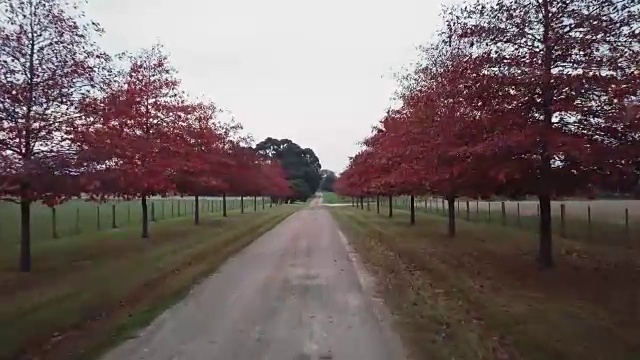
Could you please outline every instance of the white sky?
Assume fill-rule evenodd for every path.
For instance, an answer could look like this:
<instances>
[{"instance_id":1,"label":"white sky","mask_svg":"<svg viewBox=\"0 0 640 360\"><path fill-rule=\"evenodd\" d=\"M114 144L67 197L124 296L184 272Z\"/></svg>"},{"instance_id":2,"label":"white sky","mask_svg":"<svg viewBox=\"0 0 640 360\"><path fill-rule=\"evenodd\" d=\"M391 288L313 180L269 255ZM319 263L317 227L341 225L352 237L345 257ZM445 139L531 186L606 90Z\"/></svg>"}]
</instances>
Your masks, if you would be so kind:
<instances>
[{"instance_id":1,"label":"white sky","mask_svg":"<svg viewBox=\"0 0 640 360\"><path fill-rule=\"evenodd\" d=\"M213 100L220 106L233 112L236 118L258 142L266 137L288 138L302 146L313 148L325 168L341 172L358 148L356 143L366 136L388 107L396 83L391 74L416 58L415 46L427 42L440 23L439 16L441 4L451 0L327 0L323 1L275 0L89 0L87 15L104 26L107 34L99 41L108 52L133 51L159 42L164 45L183 82L184 89L194 96L204 96Z\"/></svg>"}]
</instances>

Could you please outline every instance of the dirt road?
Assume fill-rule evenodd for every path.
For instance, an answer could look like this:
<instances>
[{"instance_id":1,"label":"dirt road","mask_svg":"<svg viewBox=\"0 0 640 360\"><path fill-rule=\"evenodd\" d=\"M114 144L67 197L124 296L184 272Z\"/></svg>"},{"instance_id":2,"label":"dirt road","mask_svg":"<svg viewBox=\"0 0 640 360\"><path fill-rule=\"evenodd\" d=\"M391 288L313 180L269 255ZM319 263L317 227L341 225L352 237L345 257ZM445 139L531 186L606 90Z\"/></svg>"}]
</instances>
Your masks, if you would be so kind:
<instances>
[{"instance_id":1,"label":"dirt road","mask_svg":"<svg viewBox=\"0 0 640 360\"><path fill-rule=\"evenodd\" d=\"M326 209L319 207L317 201L309 208L299 211L230 260L216 273L199 285L180 303L161 316L136 338L128 341L106 355L104 360L163 359L199 360L203 359L228 360L324 360L328 359L361 360L392 360L404 358L402 347L389 325L390 316L382 303L371 297L371 282Z\"/></svg>"}]
</instances>

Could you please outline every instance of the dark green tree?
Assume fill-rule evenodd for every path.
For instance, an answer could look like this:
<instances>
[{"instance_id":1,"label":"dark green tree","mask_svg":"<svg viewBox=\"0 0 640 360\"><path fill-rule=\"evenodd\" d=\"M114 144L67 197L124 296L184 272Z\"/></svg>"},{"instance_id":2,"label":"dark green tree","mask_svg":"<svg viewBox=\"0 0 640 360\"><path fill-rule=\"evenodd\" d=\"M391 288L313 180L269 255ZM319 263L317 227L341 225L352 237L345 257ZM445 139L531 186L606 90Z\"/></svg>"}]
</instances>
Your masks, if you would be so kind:
<instances>
[{"instance_id":1,"label":"dark green tree","mask_svg":"<svg viewBox=\"0 0 640 360\"><path fill-rule=\"evenodd\" d=\"M320 190L322 191L333 192L334 183L335 183L337 179L337 175L333 171L326 169L324 169L320 171L322 178L320 185Z\"/></svg>"},{"instance_id":2,"label":"dark green tree","mask_svg":"<svg viewBox=\"0 0 640 360\"><path fill-rule=\"evenodd\" d=\"M302 147L288 139L276 139L269 137L256 145L256 150L265 157L278 159L285 170L290 186L294 193L289 201L296 200L305 201L314 194L319 188L322 177L320 173L321 165L319 160L312 149Z\"/></svg>"}]
</instances>

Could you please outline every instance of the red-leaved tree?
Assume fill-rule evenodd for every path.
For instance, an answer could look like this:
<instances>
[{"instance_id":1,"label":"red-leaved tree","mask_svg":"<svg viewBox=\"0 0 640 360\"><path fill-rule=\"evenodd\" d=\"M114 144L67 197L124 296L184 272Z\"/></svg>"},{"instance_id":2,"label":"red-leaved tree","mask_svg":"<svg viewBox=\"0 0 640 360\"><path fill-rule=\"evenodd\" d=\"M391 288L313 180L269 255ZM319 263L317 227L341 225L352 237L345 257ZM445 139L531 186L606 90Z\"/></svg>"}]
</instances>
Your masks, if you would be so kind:
<instances>
[{"instance_id":1,"label":"red-leaved tree","mask_svg":"<svg viewBox=\"0 0 640 360\"><path fill-rule=\"evenodd\" d=\"M81 98L95 89L100 81L101 70L109 58L94 44L94 38L102 32L97 25L86 20L73 2L57 0L5 0L0 3L0 162L0 195L6 200L19 203L21 219L21 244L20 271L31 271L30 206L35 200L53 204L78 193L77 172L74 167L77 148L73 141L73 132L80 118L78 107Z\"/></svg>"}]
</instances>

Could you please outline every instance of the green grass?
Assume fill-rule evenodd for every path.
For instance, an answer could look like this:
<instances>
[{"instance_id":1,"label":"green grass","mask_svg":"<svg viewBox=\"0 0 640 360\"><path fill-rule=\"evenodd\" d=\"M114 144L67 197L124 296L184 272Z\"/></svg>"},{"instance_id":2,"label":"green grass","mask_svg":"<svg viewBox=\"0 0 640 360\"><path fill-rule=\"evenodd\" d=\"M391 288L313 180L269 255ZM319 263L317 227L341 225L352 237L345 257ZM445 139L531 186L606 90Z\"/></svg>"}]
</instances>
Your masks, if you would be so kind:
<instances>
[{"instance_id":1,"label":"green grass","mask_svg":"<svg viewBox=\"0 0 640 360\"><path fill-rule=\"evenodd\" d=\"M111 231L96 232L48 241L34 242L33 255L34 268L30 274L17 273L14 266L15 258L6 254L0 255L0 358L9 359L24 355L30 358L51 359L67 359L90 358L117 342L126 338L153 319L158 313L183 296L196 281L212 272L228 257L277 224L296 210L297 206L287 205L253 213L252 205L243 216L236 209L224 220L219 213L209 213L203 216L201 226L193 226L191 218L180 218L152 223L151 228L151 239L140 239L138 227L129 227Z\"/></svg>"},{"instance_id":2,"label":"green grass","mask_svg":"<svg viewBox=\"0 0 640 360\"><path fill-rule=\"evenodd\" d=\"M563 237L591 244L600 244L604 246L617 246L631 248L640 247L640 234L635 227L628 228L622 223L616 223L603 221L594 217L590 223L587 219L566 216L563 227L560 216L553 216L552 221L552 229L556 237ZM456 217L458 221L475 222L516 229L536 234L539 232L539 217L534 215L517 215L512 209L505 211L504 216L501 208L498 204L489 211L477 206L474 200L469 202L469 213L466 208L466 202L462 201L456 205ZM430 213L428 214L444 217L448 216L439 198L436 205L436 201L428 202L425 208L425 199L416 199L416 213ZM409 212L409 204L408 197L395 197L394 206L395 211ZM381 198L381 212L387 214L388 204L385 198ZM375 212L375 199L371 204L371 209ZM365 200L365 210L367 205Z\"/></svg>"},{"instance_id":3,"label":"green grass","mask_svg":"<svg viewBox=\"0 0 640 360\"><path fill-rule=\"evenodd\" d=\"M71 200L55 207L56 215L56 229L59 238L112 230L114 223L117 228L136 226L142 223L142 213L140 201L127 201L113 200L102 203L80 200ZM16 252L19 246L20 230L20 221L19 206L13 203L5 202L0 202L0 252ZM148 199L148 216L151 221L153 213L156 221L193 216L194 202L193 198ZM34 243L52 240L54 231L52 209L39 203L34 203L31 208L31 225L32 239ZM200 202L201 212L221 212L222 199L214 198L202 198ZM238 210L240 206L240 201L234 197L227 200L228 210ZM253 198L247 198L244 205L246 210L253 211ZM257 205L261 208L260 198ZM115 224L113 220L115 214Z\"/></svg>"},{"instance_id":4,"label":"green grass","mask_svg":"<svg viewBox=\"0 0 640 360\"><path fill-rule=\"evenodd\" d=\"M350 198L344 197L332 192L322 192L323 202L324 203L328 204L345 203L349 203L351 202Z\"/></svg>"},{"instance_id":5,"label":"green grass","mask_svg":"<svg viewBox=\"0 0 640 360\"><path fill-rule=\"evenodd\" d=\"M555 241L557 269L539 272L535 264L537 241L534 233L486 222L458 222L458 235L454 238L446 237L446 218L418 212L416 226L408 225L408 214L402 211L391 219L381 215L348 207L331 208L332 213L353 242L368 268L379 280L381 294L396 317L401 334L415 359L624 359L640 358L640 270L637 251L619 247L561 239Z\"/></svg>"}]
</instances>

